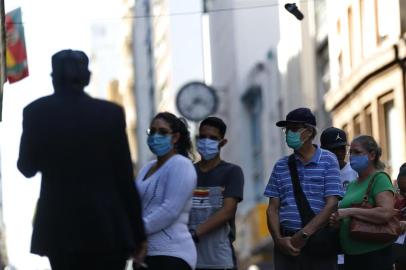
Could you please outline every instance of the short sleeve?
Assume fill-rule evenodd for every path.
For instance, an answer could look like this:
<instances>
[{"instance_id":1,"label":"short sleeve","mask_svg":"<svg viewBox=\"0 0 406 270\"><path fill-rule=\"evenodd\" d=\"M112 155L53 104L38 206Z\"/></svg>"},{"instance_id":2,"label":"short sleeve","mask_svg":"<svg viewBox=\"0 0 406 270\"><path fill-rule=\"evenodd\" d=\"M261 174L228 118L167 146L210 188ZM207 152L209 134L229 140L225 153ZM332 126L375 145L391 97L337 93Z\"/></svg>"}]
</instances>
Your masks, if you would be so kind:
<instances>
[{"instance_id":1,"label":"short sleeve","mask_svg":"<svg viewBox=\"0 0 406 270\"><path fill-rule=\"evenodd\" d=\"M335 156L330 159L327 168L326 166L325 181L325 197L334 196L338 196L342 198L344 194L341 182L341 178L338 161L335 157Z\"/></svg>"},{"instance_id":2,"label":"short sleeve","mask_svg":"<svg viewBox=\"0 0 406 270\"><path fill-rule=\"evenodd\" d=\"M375 177L375 181L373 185L372 191L372 195L375 197L378 194L385 191L390 191L394 193L395 190L394 189L392 182L388 176L384 173L378 173Z\"/></svg>"},{"instance_id":3,"label":"short sleeve","mask_svg":"<svg viewBox=\"0 0 406 270\"><path fill-rule=\"evenodd\" d=\"M264 192L264 196L269 197L279 198L280 196L280 192L279 188L277 175L276 171L277 167L277 163L274 167L267 185Z\"/></svg>"},{"instance_id":4,"label":"short sleeve","mask_svg":"<svg viewBox=\"0 0 406 270\"><path fill-rule=\"evenodd\" d=\"M227 174L227 180L225 184L225 189L223 193L224 197L233 197L238 199L238 201L242 201L243 199L244 177L242 170L239 166L233 166L229 172Z\"/></svg>"}]
</instances>

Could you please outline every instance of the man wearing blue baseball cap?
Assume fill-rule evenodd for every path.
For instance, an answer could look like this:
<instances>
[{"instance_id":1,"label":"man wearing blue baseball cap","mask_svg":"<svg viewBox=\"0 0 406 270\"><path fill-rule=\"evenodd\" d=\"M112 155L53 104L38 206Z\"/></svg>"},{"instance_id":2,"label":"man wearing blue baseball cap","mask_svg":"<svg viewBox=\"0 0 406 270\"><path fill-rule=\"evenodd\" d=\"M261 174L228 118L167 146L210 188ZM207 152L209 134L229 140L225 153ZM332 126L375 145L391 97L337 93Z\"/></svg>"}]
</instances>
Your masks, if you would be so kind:
<instances>
[{"instance_id":1,"label":"man wearing blue baseball cap","mask_svg":"<svg viewBox=\"0 0 406 270\"><path fill-rule=\"evenodd\" d=\"M298 108L288 113L285 120L277 122L276 126L281 127L285 135L287 146L293 150L293 154L284 157L276 162L265 190L264 195L269 198L269 205L267 211L268 225L275 244L274 255L275 270L314 270L337 269L337 253L338 236L336 232L326 226L330 215L335 211L338 201L343 195L340 178L340 173L337 158L330 152L322 149L312 142L317 133L315 115L307 108Z\"/></svg>"}]
</instances>

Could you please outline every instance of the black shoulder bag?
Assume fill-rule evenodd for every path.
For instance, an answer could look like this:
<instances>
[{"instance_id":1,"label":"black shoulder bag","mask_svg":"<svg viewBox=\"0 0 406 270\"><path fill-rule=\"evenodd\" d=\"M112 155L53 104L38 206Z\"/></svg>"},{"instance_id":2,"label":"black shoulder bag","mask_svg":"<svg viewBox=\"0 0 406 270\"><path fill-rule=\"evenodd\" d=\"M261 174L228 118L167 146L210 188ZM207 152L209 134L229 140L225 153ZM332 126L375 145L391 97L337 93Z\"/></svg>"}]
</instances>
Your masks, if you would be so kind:
<instances>
[{"instance_id":1,"label":"black shoulder bag","mask_svg":"<svg viewBox=\"0 0 406 270\"><path fill-rule=\"evenodd\" d=\"M308 239L306 244L303 249L303 252L309 255L320 256L326 256L338 254L340 250L339 239L339 234L337 230L327 225L327 226L320 229L315 233ZM315 216L315 214L311 208L307 199L301 187L299 180L295 157L294 154L289 156L288 163L290 173L291 177L295 200L299 211L303 227L312 220Z\"/></svg>"}]
</instances>

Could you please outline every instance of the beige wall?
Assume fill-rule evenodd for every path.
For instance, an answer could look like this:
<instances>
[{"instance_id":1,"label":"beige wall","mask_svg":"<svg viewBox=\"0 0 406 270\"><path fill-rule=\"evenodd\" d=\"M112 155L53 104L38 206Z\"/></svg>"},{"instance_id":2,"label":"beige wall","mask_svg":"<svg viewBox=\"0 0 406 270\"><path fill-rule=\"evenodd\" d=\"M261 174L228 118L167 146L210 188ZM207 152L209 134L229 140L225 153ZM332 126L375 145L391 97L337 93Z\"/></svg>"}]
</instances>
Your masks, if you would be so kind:
<instances>
[{"instance_id":1,"label":"beige wall","mask_svg":"<svg viewBox=\"0 0 406 270\"><path fill-rule=\"evenodd\" d=\"M328 9L330 21L329 37L330 51L331 88L325 96L325 105L327 110L331 111L334 126L345 129L351 139L360 134L368 134L373 136L383 149L382 159L388 164L387 170L395 177L399 166L406 160L406 142L404 73L397 60L406 58L406 48L405 43L400 37L402 36L399 0L357 0L335 1L329 0Z\"/></svg>"},{"instance_id":2,"label":"beige wall","mask_svg":"<svg viewBox=\"0 0 406 270\"><path fill-rule=\"evenodd\" d=\"M362 68L364 61L374 55L379 48L389 46L397 41L401 33L400 26L400 13L398 0L345 0L339 1L329 0L327 5L329 17L329 33L331 81L332 89L339 88L342 81L351 76L354 71ZM379 37L386 34L385 38Z\"/></svg>"},{"instance_id":3,"label":"beige wall","mask_svg":"<svg viewBox=\"0 0 406 270\"><path fill-rule=\"evenodd\" d=\"M169 0L152 0L152 12L154 16L152 17L153 35L153 46L155 78L155 94L158 111L174 111L174 95L172 87L172 55L170 35L170 16L164 16L161 14L169 14Z\"/></svg>"}]
</instances>

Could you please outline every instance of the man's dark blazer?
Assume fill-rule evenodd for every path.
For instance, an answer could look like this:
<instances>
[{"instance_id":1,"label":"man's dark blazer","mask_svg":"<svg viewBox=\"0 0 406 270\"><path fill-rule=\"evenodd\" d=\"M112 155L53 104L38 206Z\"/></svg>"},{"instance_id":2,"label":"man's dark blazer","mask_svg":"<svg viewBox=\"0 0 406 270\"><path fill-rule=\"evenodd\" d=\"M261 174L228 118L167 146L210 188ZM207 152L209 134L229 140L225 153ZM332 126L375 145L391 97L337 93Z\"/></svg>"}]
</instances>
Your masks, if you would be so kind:
<instances>
[{"instance_id":1,"label":"man's dark blazer","mask_svg":"<svg viewBox=\"0 0 406 270\"><path fill-rule=\"evenodd\" d=\"M44 255L61 252L86 253L133 252L137 244L146 239L142 220L140 199L134 184L133 170L125 128L124 112L121 107L112 103L92 98L83 92L73 94L68 92L55 94L35 100L25 108L23 114L23 131L21 139L19 158L17 164L19 170L27 177L32 177L38 172L42 173L41 189L34 221L31 249L33 253Z\"/></svg>"}]
</instances>

